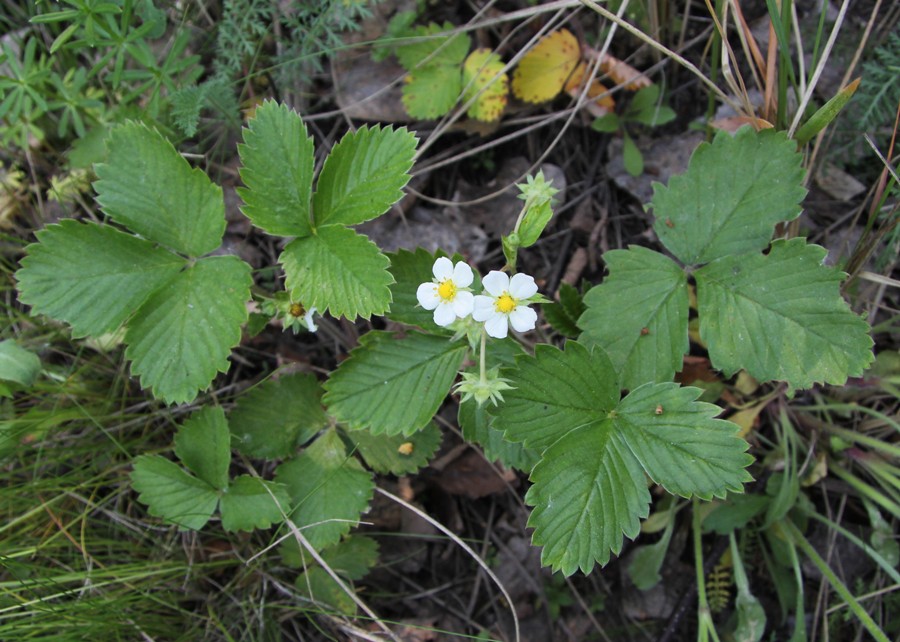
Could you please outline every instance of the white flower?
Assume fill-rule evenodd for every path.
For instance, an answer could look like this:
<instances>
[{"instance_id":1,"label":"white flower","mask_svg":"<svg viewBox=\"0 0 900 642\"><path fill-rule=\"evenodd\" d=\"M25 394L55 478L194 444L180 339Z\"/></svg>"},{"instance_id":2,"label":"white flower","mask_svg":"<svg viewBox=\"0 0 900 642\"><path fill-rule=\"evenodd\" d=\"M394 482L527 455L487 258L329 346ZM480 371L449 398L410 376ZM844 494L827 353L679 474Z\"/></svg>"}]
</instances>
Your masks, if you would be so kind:
<instances>
[{"instance_id":1,"label":"white flower","mask_svg":"<svg viewBox=\"0 0 900 642\"><path fill-rule=\"evenodd\" d=\"M317 332L317 326L313 320L313 316L317 313L317 309L314 306L305 313L304 317L304 321L306 325L309 332L313 333Z\"/></svg>"},{"instance_id":2,"label":"white flower","mask_svg":"<svg viewBox=\"0 0 900 642\"><path fill-rule=\"evenodd\" d=\"M452 261L444 256L435 261L432 272L435 278L432 282L421 283L417 290L417 300L422 307L427 310L434 310L434 322L439 326L446 327L458 318L464 318L472 313L474 297L468 289L474 279L473 272L469 265L463 262L457 262L454 268Z\"/></svg>"},{"instance_id":3,"label":"white flower","mask_svg":"<svg viewBox=\"0 0 900 642\"><path fill-rule=\"evenodd\" d=\"M533 277L525 274L516 274L511 278L501 271L491 271L482 281L484 289L490 296L480 295L474 297L474 309L472 315L476 321L485 322L485 328L489 336L501 339L507 337L509 324L519 333L534 329L537 317L536 312L528 307L527 300L536 294L538 289Z\"/></svg>"}]
</instances>

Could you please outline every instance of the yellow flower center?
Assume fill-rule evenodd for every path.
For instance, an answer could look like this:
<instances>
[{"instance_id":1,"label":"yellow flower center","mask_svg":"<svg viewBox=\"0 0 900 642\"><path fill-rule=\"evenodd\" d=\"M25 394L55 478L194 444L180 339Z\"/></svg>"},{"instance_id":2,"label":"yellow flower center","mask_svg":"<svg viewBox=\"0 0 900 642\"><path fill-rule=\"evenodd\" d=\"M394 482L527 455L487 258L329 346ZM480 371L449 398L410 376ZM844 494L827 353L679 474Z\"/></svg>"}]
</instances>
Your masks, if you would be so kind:
<instances>
[{"instance_id":1,"label":"yellow flower center","mask_svg":"<svg viewBox=\"0 0 900 642\"><path fill-rule=\"evenodd\" d=\"M451 279L447 279L440 284L437 289L438 295L443 301L453 301L457 293L457 287Z\"/></svg>"},{"instance_id":2,"label":"yellow flower center","mask_svg":"<svg viewBox=\"0 0 900 642\"><path fill-rule=\"evenodd\" d=\"M504 314L510 314L517 306L517 301L511 296L505 292L497 298L495 306L497 311Z\"/></svg>"}]
</instances>

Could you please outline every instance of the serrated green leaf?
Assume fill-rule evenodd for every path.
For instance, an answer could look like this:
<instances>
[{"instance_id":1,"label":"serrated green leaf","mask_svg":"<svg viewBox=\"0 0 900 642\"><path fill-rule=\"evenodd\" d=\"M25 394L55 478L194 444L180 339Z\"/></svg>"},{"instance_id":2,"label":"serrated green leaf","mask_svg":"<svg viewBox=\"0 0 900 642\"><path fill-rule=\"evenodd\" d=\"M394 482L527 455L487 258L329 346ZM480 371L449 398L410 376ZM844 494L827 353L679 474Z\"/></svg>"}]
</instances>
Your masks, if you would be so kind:
<instances>
[{"instance_id":1,"label":"serrated green leaf","mask_svg":"<svg viewBox=\"0 0 900 642\"><path fill-rule=\"evenodd\" d=\"M410 474L425 466L440 446L442 437L440 429L432 421L422 429L410 435L374 435L367 430L356 430L348 432L347 436L369 467L376 472L398 475Z\"/></svg>"},{"instance_id":2,"label":"serrated green leaf","mask_svg":"<svg viewBox=\"0 0 900 642\"><path fill-rule=\"evenodd\" d=\"M467 54L470 47L470 39L466 34L459 32L446 35L437 35L443 32L451 32L455 30L454 24L445 21L442 25L432 23L426 26L417 26L412 35L422 40L401 45L396 48L396 55L401 65L408 71L413 71L420 66L433 66L437 65L452 66L459 68Z\"/></svg>"},{"instance_id":3,"label":"serrated green leaf","mask_svg":"<svg viewBox=\"0 0 900 642\"><path fill-rule=\"evenodd\" d=\"M41 370L41 362L39 357L32 352L20 346L13 340L2 340L0 344L0 380L31 387Z\"/></svg>"},{"instance_id":4,"label":"serrated green leaf","mask_svg":"<svg viewBox=\"0 0 900 642\"><path fill-rule=\"evenodd\" d=\"M298 576L295 582L295 586L302 595L318 604L332 607L342 614L350 617L356 613L357 605L353 600L334 580L324 569L318 566L312 566Z\"/></svg>"},{"instance_id":5,"label":"serrated green leaf","mask_svg":"<svg viewBox=\"0 0 900 642\"><path fill-rule=\"evenodd\" d=\"M321 403L322 389L315 375L296 373L266 381L240 397L229 417L231 432L235 439L235 447L241 452L249 456L267 459L286 457L293 453L294 449L311 439L328 422Z\"/></svg>"},{"instance_id":6,"label":"serrated green leaf","mask_svg":"<svg viewBox=\"0 0 900 642\"><path fill-rule=\"evenodd\" d=\"M486 405L479 406L473 399L460 404L458 411L458 422L466 441L474 442L481 446L486 459L493 461L500 461L506 468L513 468L526 472L530 472L541 457L534 451L525 447L522 443L511 442L505 439L502 432L493 427L493 417L489 414Z\"/></svg>"},{"instance_id":7,"label":"serrated green leaf","mask_svg":"<svg viewBox=\"0 0 900 642\"><path fill-rule=\"evenodd\" d=\"M360 316L367 319L373 314L382 315L388 308L391 301L390 285L393 279L388 271L388 259L364 236L342 226L326 226L319 229L317 235L296 239L286 246L279 259L285 270L286 286L294 300L300 300L306 308L316 307L320 313L329 312L334 316L342 316L352 319Z\"/></svg>"},{"instance_id":8,"label":"serrated green leaf","mask_svg":"<svg viewBox=\"0 0 900 642\"><path fill-rule=\"evenodd\" d=\"M403 249L394 254L388 254L391 265L390 272L395 282L390 286L392 299L390 310L387 315L391 320L428 329L439 329L433 321L433 312L419 306L415 291L420 284L431 280L433 263L440 256L445 256L444 252L433 254L419 247L413 253Z\"/></svg>"},{"instance_id":9,"label":"serrated green leaf","mask_svg":"<svg viewBox=\"0 0 900 642\"><path fill-rule=\"evenodd\" d=\"M620 402L613 420L616 431L622 435L634 455L649 476L671 493L686 497L694 495L707 500L713 496L724 497L727 491L741 492L743 482L753 481L745 469L754 459L745 453L749 444L738 436L739 428L735 423L713 418L722 411L716 405L695 401L703 391L692 387L681 387L674 382L643 385L633 391Z\"/></svg>"},{"instance_id":10,"label":"serrated green leaf","mask_svg":"<svg viewBox=\"0 0 900 642\"><path fill-rule=\"evenodd\" d=\"M403 128L398 129L364 126L354 132L348 132L329 154L319 175L313 200L314 219L316 226L335 224L355 225L380 216L403 196L402 189L408 182L418 140L415 135Z\"/></svg>"},{"instance_id":11,"label":"serrated green leaf","mask_svg":"<svg viewBox=\"0 0 900 642\"><path fill-rule=\"evenodd\" d=\"M322 552L322 559L336 572L353 580L362 579L378 561L379 546L377 541L364 535L354 535L346 538L335 546L330 547Z\"/></svg>"},{"instance_id":12,"label":"serrated green leaf","mask_svg":"<svg viewBox=\"0 0 900 642\"><path fill-rule=\"evenodd\" d=\"M763 495L743 494L729 494L725 502L719 503L703 518L702 527L704 532L714 532L724 536L734 530L743 528L755 517L765 512L772 499Z\"/></svg>"},{"instance_id":13,"label":"serrated green leaf","mask_svg":"<svg viewBox=\"0 0 900 642\"><path fill-rule=\"evenodd\" d=\"M633 389L646 382L671 380L675 372L681 369L684 355L689 350L688 329L689 298L686 275L673 261L661 254L639 246L632 246L627 250L613 250L603 255L610 272L603 283L589 291L584 298L586 309L577 322L584 332L580 340L588 345L597 344L605 349L620 377L621 388Z\"/></svg>"},{"instance_id":14,"label":"serrated green leaf","mask_svg":"<svg viewBox=\"0 0 900 642\"><path fill-rule=\"evenodd\" d=\"M174 463L160 456L145 456L138 456L134 461L131 476L132 483L139 496L140 501L148 505L150 514L164 519L186 529L198 530L211 518L218 501L218 493L206 483L190 475Z\"/></svg>"},{"instance_id":15,"label":"serrated green leaf","mask_svg":"<svg viewBox=\"0 0 900 642\"><path fill-rule=\"evenodd\" d=\"M175 453L184 465L202 480L217 490L224 490L228 484L228 472L231 459L230 436L224 412L220 407L207 406L196 412L180 426L175 437Z\"/></svg>"},{"instance_id":16,"label":"serrated green leaf","mask_svg":"<svg viewBox=\"0 0 900 642\"><path fill-rule=\"evenodd\" d=\"M238 148L242 164L240 175L245 187L237 190L244 203L242 211L254 224L270 234L284 236L306 236L311 233L310 212L314 163L314 145L300 116L285 105L267 101L256 110L255 116L243 131L243 142Z\"/></svg>"},{"instance_id":17,"label":"serrated green leaf","mask_svg":"<svg viewBox=\"0 0 900 642\"><path fill-rule=\"evenodd\" d=\"M582 426L594 423L603 418L619 402L619 390L614 369L606 354L598 347L590 351L583 345L568 341L563 352L547 344L537 344L534 357L519 357L516 370L505 370L503 375L510 378L515 389L504 392L505 404L488 410L495 416L494 425L511 441L524 442L527 447L540 451L545 450L568 432Z\"/></svg>"},{"instance_id":18,"label":"serrated green leaf","mask_svg":"<svg viewBox=\"0 0 900 642\"><path fill-rule=\"evenodd\" d=\"M372 496L374 485L370 474L365 471L357 460L347 455L343 442L333 429L325 433L299 456L279 466L276 472L276 480L286 485L294 507L291 517L313 547L318 550L336 543L359 519L361 513L367 508Z\"/></svg>"},{"instance_id":19,"label":"serrated green leaf","mask_svg":"<svg viewBox=\"0 0 900 642\"><path fill-rule=\"evenodd\" d=\"M609 561L610 554L621 551L624 535L633 539L640 532L640 519L648 516L650 498L643 471L620 435L615 433L609 420L585 425L572 431L545 451L543 458L532 471L531 479L534 484L526 495L526 502L535 507L528 521L528 526L534 528L533 543L544 547L541 554L542 563L569 576L579 568L587 574L597 562L602 565Z\"/></svg>"},{"instance_id":20,"label":"serrated green leaf","mask_svg":"<svg viewBox=\"0 0 900 642\"><path fill-rule=\"evenodd\" d=\"M705 263L721 257L762 250L767 246L776 223L794 219L801 211L799 204L804 198L802 158L796 150L796 143L788 139L784 133L767 130L756 132L751 127L743 127L734 136L720 131L711 144L703 143L696 149L684 174L671 178L668 187L655 183L652 205L656 219L654 229L662 243L682 262L693 265Z\"/></svg>"},{"instance_id":21,"label":"serrated green leaf","mask_svg":"<svg viewBox=\"0 0 900 642\"><path fill-rule=\"evenodd\" d=\"M465 342L450 342L446 338L413 332L401 339L390 333L372 331L360 338L360 346L352 351L350 358L341 363L325 385L326 392L324 400L331 416L353 429L367 429L374 434L411 434L427 425L438 409L449 391L467 348Z\"/></svg>"},{"instance_id":22,"label":"serrated green leaf","mask_svg":"<svg viewBox=\"0 0 900 642\"><path fill-rule=\"evenodd\" d=\"M21 261L21 268L16 274L21 302L32 306L33 311L71 324L74 337L97 336L116 330L137 310L150 294L177 275L185 267L185 260L147 241L121 232L112 227L64 219L60 224L48 226L36 234L39 242L26 247L27 256Z\"/></svg>"},{"instance_id":23,"label":"serrated green leaf","mask_svg":"<svg viewBox=\"0 0 900 642\"><path fill-rule=\"evenodd\" d=\"M462 73L459 66L433 65L416 69L406 76L402 90L402 102L409 116L418 119L436 119L449 112L459 99L462 91Z\"/></svg>"},{"instance_id":24,"label":"serrated green leaf","mask_svg":"<svg viewBox=\"0 0 900 642\"><path fill-rule=\"evenodd\" d=\"M563 282L559 289L559 301L543 305L542 309L546 321L559 333L566 337L575 338L582 332L576 323L586 309L582 295L575 287Z\"/></svg>"},{"instance_id":25,"label":"serrated green leaf","mask_svg":"<svg viewBox=\"0 0 900 642\"><path fill-rule=\"evenodd\" d=\"M225 228L224 202L221 188L213 183L203 171L191 167L170 142L157 132L140 123L130 122L111 131L107 144L108 148L107 162L94 166L99 180L94 183L98 202L108 216L149 240L194 257L209 253L220 245Z\"/></svg>"},{"instance_id":26,"label":"serrated green leaf","mask_svg":"<svg viewBox=\"0 0 900 642\"><path fill-rule=\"evenodd\" d=\"M223 528L228 531L249 531L268 528L273 524L280 523L290 508L290 497L285 486L247 475L242 475L233 480L221 497L220 508Z\"/></svg>"},{"instance_id":27,"label":"serrated green leaf","mask_svg":"<svg viewBox=\"0 0 900 642\"><path fill-rule=\"evenodd\" d=\"M126 335L126 356L132 360L132 373L140 378L144 388L152 388L155 395L169 403L179 403L191 400L212 381L217 372L227 372L229 351L240 342L241 328L248 315L246 304L250 297L251 274L249 266L234 256L202 258L153 294L143 305L129 324Z\"/></svg>"},{"instance_id":28,"label":"serrated green leaf","mask_svg":"<svg viewBox=\"0 0 900 642\"><path fill-rule=\"evenodd\" d=\"M851 311L840 295L839 286L844 274L822 264L826 251L821 247L807 244L803 238L774 242L768 255L753 254L720 259L695 272L702 337L708 348L713 365L730 375L742 368L758 380L782 380L797 388L808 388L818 381L841 386L849 376L860 376L872 359L872 343L866 322Z\"/></svg>"}]
</instances>

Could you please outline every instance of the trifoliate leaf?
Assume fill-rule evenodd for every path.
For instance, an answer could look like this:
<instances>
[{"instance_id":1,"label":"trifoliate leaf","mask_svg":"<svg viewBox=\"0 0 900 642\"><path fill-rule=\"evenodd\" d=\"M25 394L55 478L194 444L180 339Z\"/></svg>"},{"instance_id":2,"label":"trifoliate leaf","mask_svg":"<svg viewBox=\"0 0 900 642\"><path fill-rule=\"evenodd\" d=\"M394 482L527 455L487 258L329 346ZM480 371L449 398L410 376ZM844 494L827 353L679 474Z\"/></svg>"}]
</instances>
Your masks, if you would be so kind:
<instances>
[{"instance_id":1,"label":"trifoliate leaf","mask_svg":"<svg viewBox=\"0 0 900 642\"><path fill-rule=\"evenodd\" d=\"M397 46L396 55L401 65L408 71L441 65L450 67L454 66L458 69L469 50L470 44L470 38L463 32L452 33L456 27L448 22L444 22L443 26L433 23L426 26L417 26L411 35L421 40Z\"/></svg>"},{"instance_id":2,"label":"trifoliate leaf","mask_svg":"<svg viewBox=\"0 0 900 642\"><path fill-rule=\"evenodd\" d=\"M382 315L390 305L391 295L389 287L393 279L387 270L389 261L366 237L342 226L327 226L319 229L317 235L296 239L288 244L279 259L285 269L285 283L294 300L302 301L307 308L316 307L321 314L327 310L333 315L354 319L360 316L367 319L373 314Z\"/></svg>"},{"instance_id":3,"label":"trifoliate leaf","mask_svg":"<svg viewBox=\"0 0 900 642\"><path fill-rule=\"evenodd\" d=\"M297 447L308 441L328 422L321 404L322 388L314 375L297 373L266 381L240 397L229 417L229 424L235 441L234 446L241 452L250 456L268 459L286 457L292 454Z\"/></svg>"},{"instance_id":4,"label":"trifoliate leaf","mask_svg":"<svg viewBox=\"0 0 900 642\"><path fill-rule=\"evenodd\" d=\"M684 497L697 496L708 501L712 496L725 497L726 491L741 492L743 482L753 481L745 469L754 459L744 452L748 447L747 442L738 437L738 426L734 423L713 418L722 411L715 405L696 401L702 392L699 388L682 387L672 382L653 384L646 384L634 390L619 403L612 420L616 430L622 435L634 455L651 478L671 493Z\"/></svg>"},{"instance_id":5,"label":"trifoliate leaf","mask_svg":"<svg viewBox=\"0 0 900 642\"><path fill-rule=\"evenodd\" d=\"M782 380L797 388L807 388L818 382L842 385L849 376L859 376L872 360L872 343L866 322L851 311L840 295L839 285L844 276L840 271L822 264L826 251L821 247L807 244L804 239L773 242L769 255L748 254L720 259L695 272L702 337L708 348L713 365L729 375L742 368L758 380Z\"/></svg>"},{"instance_id":6,"label":"trifoliate leaf","mask_svg":"<svg viewBox=\"0 0 900 642\"><path fill-rule=\"evenodd\" d=\"M524 443L527 447L542 451L549 447L568 431L597 421L614 408L619 399L619 389L614 367L602 349L595 348L591 352L581 344L568 341L564 352L545 344L537 344L534 357L519 357L516 369L504 370L504 375L514 381L515 389L504 393L505 404L496 409L488 409L495 415L494 426L505 433L507 439Z\"/></svg>"},{"instance_id":7,"label":"trifoliate leaf","mask_svg":"<svg viewBox=\"0 0 900 642\"><path fill-rule=\"evenodd\" d=\"M10 382L26 386L31 386L41 371L41 362L39 357L32 352L20 346L13 340L2 340L0 344L0 381Z\"/></svg>"},{"instance_id":8,"label":"trifoliate leaf","mask_svg":"<svg viewBox=\"0 0 900 642\"><path fill-rule=\"evenodd\" d=\"M566 283L561 283L559 290L559 301L543 305L542 309L546 321L559 333L566 337L575 338L582 332L577 325L577 321L586 309L582 296L576 288Z\"/></svg>"},{"instance_id":9,"label":"trifoliate leaf","mask_svg":"<svg viewBox=\"0 0 900 642\"><path fill-rule=\"evenodd\" d=\"M238 193L244 201L243 212L254 224L270 234L284 236L307 236L310 232L310 209L314 161L314 145L300 116L285 105L267 101L256 110L255 117L243 131L244 143L237 146L243 166L239 172L246 188L238 188Z\"/></svg>"},{"instance_id":10,"label":"trifoliate leaf","mask_svg":"<svg viewBox=\"0 0 900 642\"><path fill-rule=\"evenodd\" d=\"M807 191L802 186L804 171L801 166L802 157L796 150L796 144L783 133L772 130L755 131L745 126L733 136L723 131L719 132L711 144L703 143L695 150L685 173L670 180L667 188L655 182L652 206L656 221L654 229L663 244L683 263L694 265L747 252L762 250L769 244L775 223L794 219L801 212L800 205Z\"/></svg>"},{"instance_id":11,"label":"trifoliate leaf","mask_svg":"<svg viewBox=\"0 0 900 642\"><path fill-rule=\"evenodd\" d=\"M544 450L540 461L530 474L534 485L527 493L526 502L536 507L528 523L534 529L533 543L544 546L542 562L571 575L578 567L587 573L596 561L604 565L612 553L619 554L624 536L634 538L639 530L639 519L647 516L650 497L645 484L645 474L678 495L723 496L727 490L738 490L749 477L743 469L752 459L744 453L748 445L736 436L737 426L711 417L720 410L713 405L696 402L700 389L679 387L674 383L644 384L620 402L612 364L597 347L591 353L581 344L569 342L564 351L538 344L534 357L517 358L517 369L505 372L515 389L505 393L506 403L496 414L494 423L510 438Z\"/></svg>"},{"instance_id":12,"label":"trifoliate leaf","mask_svg":"<svg viewBox=\"0 0 900 642\"><path fill-rule=\"evenodd\" d=\"M633 389L646 382L671 380L675 372L682 369L683 356L689 350L688 329L689 298L686 275L671 259L643 247L632 246L627 250L612 250L603 255L610 272L600 285L591 289L583 298L587 309L577 322L583 331L582 342L602 346L620 375L621 388Z\"/></svg>"},{"instance_id":13,"label":"trifoliate leaf","mask_svg":"<svg viewBox=\"0 0 900 642\"><path fill-rule=\"evenodd\" d=\"M467 348L465 342L451 342L443 337L412 332L402 339L385 332L369 332L360 339L360 346L352 351L350 358L341 363L325 385L326 393L324 401L332 417L354 429L368 429L372 434L409 435L424 427L435 414L449 391Z\"/></svg>"},{"instance_id":14,"label":"trifoliate leaf","mask_svg":"<svg viewBox=\"0 0 900 642\"><path fill-rule=\"evenodd\" d=\"M70 324L75 337L97 336L116 330L137 310L150 294L175 277L185 265L184 259L147 241L121 232L110 226L64 220L60 224L48 226L36 234L39 242L26 247L27 256L21 261L22 268L16 273L21 302L33 306L33 313L41 313Z\"/></svg>"},{"instance_id":15,"label":"trifoliate leaf","mask_svg":"<svg viewBox=\"0 0 900 642\"><path fill-rule=\"evenodd\" d=\"M387 315L391 320L428 329L438 329L433 320L433 312L425 309L418 305L416 290L419 284L432 280L432 268L438 256L444 256L443 252L433 254L421 248L417 248L414 253L401 248L396 254L388 254L391 264L390 271L395 281L391 286L392 301L390 309Z\"/></svg>"},{"instance_id":16,"label":"trifoliate leaf","mask_svg":"<svg viewBox=\"0 0 900 642\"><path fill-rule=\"evenodd\" d=\"M175 453L184 465L201 479L215 489L224 490L228 484L228 472L231 459L230 434L224 412L220 407L207 406L195 413L181 425L175 437Z\"/></svg>"},{"instance_id":17,"label":"trifoliate leaf","mask_svg":"<svg viewBox=\"0 0 900 642\"><path fill-rule=\"evenodd\" d=\"M539 103L550 100L560 93L579 62L581 55L580 45L574 35L565 28L546 35L537 44L522 57L513 75L512 87L515 96L526 102Z\"/></svg>"},{"instance_id":18,"label":"trifoliate leaf","mask_svg":"<svg viewBox=\"0 0 900 642\"><path fill-rule=\"evenodd\" d=\"M319 175L313 200L314 219L316 227L331 224L355 225L380 216L403 197L402 189L408 182L418 140L415 135L404 128L396 129L364 126L354 132L348 132L330 152Z\"/></svg>"},{"instance_id":19,"label":"trifoliate leaf","mask_svg":"<svg viewBox=\"0 0 900 642\"><path fill-rule=\"evenodd\" d=\"M169 403L178 403L192 400L198 392L210 384L217 372L227 372L229 351L240 342L242 325L248 317L246 303L250 297L251 274L249 266L234 256L221 256L201 259L158 290L143 304L129 324L126 334L126 356L132 360L132 373L140 378L144 388L152 388L155 395Z\"/></svg>"},{"instance_id":20,"label":"trifoliate leaf","mask_svg":"<svg viewBox=\"0 0 900 642\"><path fill-rule=\"evenodd\" d=\"M112 130L108 139L108 155L105 163L96 165L95 170L100 180L94 183L98 202L108 216L149 240L190 256L198 257L210 252L220 245L225 228L224 202L221 188L213 183L202 170L190 166L169 141L157 132L139 123L130 122Z\"/></svg>"},{"instance_id":21,"label":"trifoliate leaf","mask_svg":"<svg viewBox=\"0 0 900 642\"><path fill-rule=\"evenodd\" d=\"M139 494L140 501L148 505L150 514L164 519L186 529L198 530L210 519L218 502L218 493L206 483L190 475L174 463L160 456L145 456L138 456L134 461L131 477L134 488Z\"/></svg>"},{"instance_id":22,"label":"trifoliate leaf","mask_svg":"<svg viewBox=\"0 0 900 642\"><path fill-rule=\"evenodd\" d=\"M482 449L487 460L494 461L500 461L506 468L514 468L528 473L540 459L539 455L533 450L524 447L522 443L511 442L505 439L502 432L493 427L493 418L488 412L488 407L484 405L479 406L473 399L459 404L458 417L458 422L466 441L477 443Z\"/></svg>"},{"instance_id":23,"label":"trifoliate leaf","mask_svg":"<svg viewBox=\"0 0 900 642\"><path fill-rule=\"evenodd\" d=\"M442 436L440 430L433 422L429 422L425 428L410 435L375 435L367 430L356 430L348 432L347 436L369 467L380 474L389 473L397 475L410 474L425 466L440 446Z\"/></svg>"},{"instance_id":24,"label":"trifoliate leaf","mask_svg":"<svg viewBox=\"0 0 900 642\"><path fill-rule=\"evenodd\" d=\"M469 106L467 113L470 118L485 122L492 122L498 120L508 101L508 76L503 71L505 65L500 57L488 49L475 49L466 59L463 68L462 84L464 89L463 102L467 102L476 96L473 103Z\"/></svg>"},{"instance_id":25,"label":"trifoliate leaf","mask_svg":"<svg viewBox=\"0 0 900 642\"><path fill-rule=\"evenodd\" d=\"M421 119L436 119L449 112L459 99L462 88L462 74L459 66L434 65L423 67L412 72L405 77L402 92L402 101L405 109L412 118Z\"/></svg>"},{"instance_id":26,"label":"trifoliate leaf","mask_svg":"<svg viewBox=\"0 0 900 642\"><path fill-rule=\"evenodd\" d=\"M299 456L279 466L276 472L276 480L286 485L294 507L291 518L316 550L336 543L359 519L371 500L374 485L370 474L365 471L357 460L347 455L343 442L333 429L325 433Z\"/></svg>"},{"instance_id":27,"label":"trifoliate leaf","mask_svg":"<svg viewBox=\"0 0 900 642\"><path fill-rule=\"evenodd\" d=\"M233 480L221 497L220 508L223 528L228 531L251 531L255 529L264 529L281 522L290 509L290 497L285 486L247 475L242 475Z\"/></svg>"}]
</instances>

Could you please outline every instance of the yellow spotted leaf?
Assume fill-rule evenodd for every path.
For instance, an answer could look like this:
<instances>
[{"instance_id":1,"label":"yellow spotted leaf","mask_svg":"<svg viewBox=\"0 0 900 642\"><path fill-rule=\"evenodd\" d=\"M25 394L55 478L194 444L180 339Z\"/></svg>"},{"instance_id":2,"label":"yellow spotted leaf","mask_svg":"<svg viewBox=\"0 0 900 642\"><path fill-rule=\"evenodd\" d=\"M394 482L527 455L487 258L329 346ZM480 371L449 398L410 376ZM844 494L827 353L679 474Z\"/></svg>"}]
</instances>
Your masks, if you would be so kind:
<instances>
[{"instance_id":1,"label":"yellow spotted leaf","mask_svg":"<svg viewBox=\"0 0 900 642\"><path fill-rule=\"evenodd\" d=\"M581 57L581 49L575 36L565 28L546 35L529 51L524 55L515 71L513 79L513 92L521 100L532 103L540 103L553 99L562 91L579 62Z\"/></svg>"},{"instance_id":2,"label":"yellow spotted leaf","mask_svg":"<svg viewBox=\"0 0 900 642\"><path fill-rule=\"evenodd\" d=\"M508 76L503 72L504 64L500 57L488 49L482 48L475 50L467 57L463 67L463 85L465 89L463 101L467 102L474 97L476 98L467 111L468 116L476 120L487 122L496 121L500 116L508 101Z\"/></svg>"},{"instance_id":3,"label":"yellow spotted leaf","mask_svg":"<svg viewBox=\"0 0 900 642\"><path fill-rule=\"evenodd\" d=\"M607 87L600 83L595 77L591 77L589 86L587 92L587 98L594 100L594 104L606 113L613 111L615 106L615 102L612 96L607 93L608 91ZM580 95L585 81L589 71L588 66L583 62L579 64L566 82L564 87L567 93L574 97Z\"/></svg>"}]
</instances>

